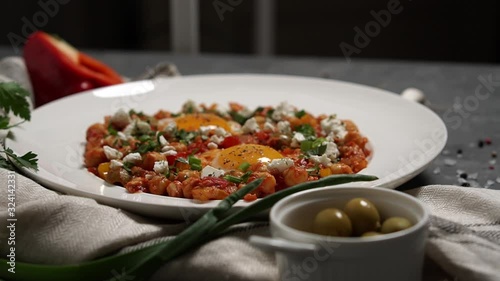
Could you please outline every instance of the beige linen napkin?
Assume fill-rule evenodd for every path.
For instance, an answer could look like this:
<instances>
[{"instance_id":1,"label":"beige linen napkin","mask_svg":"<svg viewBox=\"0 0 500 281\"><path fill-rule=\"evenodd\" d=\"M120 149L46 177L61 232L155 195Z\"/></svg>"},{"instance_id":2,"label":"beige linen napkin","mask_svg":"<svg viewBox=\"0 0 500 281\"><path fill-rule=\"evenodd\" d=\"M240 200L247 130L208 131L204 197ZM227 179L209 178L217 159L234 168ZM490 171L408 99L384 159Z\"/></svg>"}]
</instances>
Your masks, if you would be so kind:
<instances>
[{"instance_id":1,"label":"beige linen napkin","mask_svg":"<svg viewBox=\"0 0 500 281\"><path fill-rule=\"evenodd\" d=\"M168 239L185 228L183 223L167 223L138 216L128 212L99 204L91 199L59 194L43 187L19 174L16 174L16 216L18 220L16 224L16 255L18 261L49 264L66 264L89 260L99 257L114 254L118 251L126 252ZM476 280L487 281L500 280L500 191L484 189L437 185L432 185L408 191L424 202L430 208L432 215L430 233L427 249L427 255L457 280L472 281ZM231 229L228 235L208 243L195 250L180 257L167 264L155 274L152 280L275 280L278 276L274 256L249 244L246 239L251 235L269 235L267 224L260 222L239 225ZM3 187L0 191L0 205L7 206L7 189ZM0 182L6 183L8 171L0 168ZM0 212L0 221L6 222L8 214L4 207ZM6 243L0 243L0 255L5 256L8 248ZM6 233L2 230L1 241L5 241ZM116 270L117 277L120 273L120 269Z\"/></svg>"},{"instance_id":2,"label":"beige linen napkin","mask_svg":"<svg viewBox=\"0 0 500 281\"><path fill-rule=\"evenodd\" d=\"M446 271L460 280L469 280L496 281L500 280L500 191L481 188L467 188L455 186L432 185L408 191L426 204L432 213L429 239L427 245L427 254Z\"/></svg>"}]
</instances>

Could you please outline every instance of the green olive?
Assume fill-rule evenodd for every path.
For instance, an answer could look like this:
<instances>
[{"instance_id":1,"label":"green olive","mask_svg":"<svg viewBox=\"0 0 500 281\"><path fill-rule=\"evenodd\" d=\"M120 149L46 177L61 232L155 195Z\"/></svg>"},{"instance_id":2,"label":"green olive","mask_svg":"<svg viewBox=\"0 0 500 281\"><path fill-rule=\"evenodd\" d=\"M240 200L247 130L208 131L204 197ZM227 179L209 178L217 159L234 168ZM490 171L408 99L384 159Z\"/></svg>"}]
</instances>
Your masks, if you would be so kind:
<instances>
[{"instance_id":1,"label":"green olive","mask_svg":"<svg viewBox=\"0 0 500 281\"><path fill-rule=\"evenodd\" d=\"M361 235L361 237L369 237L382 235L382 233L374 231L368 231L370 232L366 232Z\"/></svg>"},{"instance_id":2,"label":"green olive","mask_svg":"<svg viewBox=\"0 0 500 281\"><path fill-rule=\"evenodd\" d=\"M411 222L407 219L402 217L390 217L384 221L381 228L381 232L385 234L395 232L406 229L412 226Z\"/></svg>"},{"instance_id":3,"label":"green olive","mask_svg":"<svg viewBox=\"0 0 500 281\"><path fill-rule=\"evenodd\" d=\"M321 211L317 214L314 220L313 225L313 232L317 234L323 235L336 236L349 237L352 233L352 227L351 222L348 216L342 211L338 209L334 208L329 208Z\"/></svg>"},{"instance_id":4,"label":"green olive","mask_svg":"<svg viewBox=\"0 0 500 281\"><path fill-rule=\"evenodd\" d=\"M352 224L353 230L354 235L359 236L366 232L375 231L380 227L380 216L378 211L374 204L364 198L354 198L347 203L344 208L344 212L348 215L351 220Z\"/></svg>"}]
</instances>

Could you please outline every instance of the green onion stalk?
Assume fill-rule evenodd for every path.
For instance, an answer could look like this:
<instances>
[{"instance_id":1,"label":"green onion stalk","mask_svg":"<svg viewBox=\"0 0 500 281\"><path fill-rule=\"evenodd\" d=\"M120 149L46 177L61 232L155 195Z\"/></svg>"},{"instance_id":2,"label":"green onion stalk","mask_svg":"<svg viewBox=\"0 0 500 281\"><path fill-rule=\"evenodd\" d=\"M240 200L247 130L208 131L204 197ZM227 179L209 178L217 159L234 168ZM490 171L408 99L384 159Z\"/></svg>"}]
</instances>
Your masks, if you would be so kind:
<instances>
[{"instance_id":1,"label":"green onion stalk","mask_svg":"<svg viewBox=\"0 0 500 281\"><path fill-rule=\"evenodd\" d=\"M229 211L234 204L248 193L254 190L262 183L262 179L256 179L230 195L173 239L132 252L103 258L78 264L68 265L47 265L16 262L14 274L8 271L10 267L7 259L0 259L0 278L16 281L29 281L33 280L44 281L65 281L69 280L76 281L106 281L117 280L115 275L117 271L124 276L134 276L135 280L146 280L164 264L178 256L202 244L223 234L226 229L232 225L246 221L269 209L279 200L294 193L309 189L358 181L371 181L377 179L373 176L354 174L356 175L334 175L314 181L302 183L280 191L258 200L249 206L230 214Z\"/></svg>"}]
</instances>

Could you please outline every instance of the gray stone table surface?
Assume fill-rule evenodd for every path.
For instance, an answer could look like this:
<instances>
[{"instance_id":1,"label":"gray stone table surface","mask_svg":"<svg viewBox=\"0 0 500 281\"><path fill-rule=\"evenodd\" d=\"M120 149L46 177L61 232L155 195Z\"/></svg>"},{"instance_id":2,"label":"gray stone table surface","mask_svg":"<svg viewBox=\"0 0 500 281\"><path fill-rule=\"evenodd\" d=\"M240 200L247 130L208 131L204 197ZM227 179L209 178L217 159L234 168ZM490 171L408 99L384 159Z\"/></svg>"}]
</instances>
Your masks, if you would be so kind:
<instances>
[{"instance_id":1,"label":"gray stone table surface","mask_svg":"<svg viewBox=\"0 0 500 281\"><path fill-rule=\"evenodd\" d=\"M170 62L175 64L183 75L226 73L250 73L295 75L347 81L371 86L398 93L409 87L421 89L425 94L430 108L444 120L448 130L448 140L443 153L436 158L426 170L398 189L406 189L431 184L454 184L485 188L500 189L500 166L493 154L500 151L500 65L429 62L418 62L379 60L352 60L349 64L344 58L329 58L259 57L235 55L222 55L206 54L195 56L176 55L168 53L158 52L93 51L87 53L110 65L124 76L135 77L161 62ZM7 47L0 47L0 57L15 55L14 51Z\"/></svg>"}]
</instances>

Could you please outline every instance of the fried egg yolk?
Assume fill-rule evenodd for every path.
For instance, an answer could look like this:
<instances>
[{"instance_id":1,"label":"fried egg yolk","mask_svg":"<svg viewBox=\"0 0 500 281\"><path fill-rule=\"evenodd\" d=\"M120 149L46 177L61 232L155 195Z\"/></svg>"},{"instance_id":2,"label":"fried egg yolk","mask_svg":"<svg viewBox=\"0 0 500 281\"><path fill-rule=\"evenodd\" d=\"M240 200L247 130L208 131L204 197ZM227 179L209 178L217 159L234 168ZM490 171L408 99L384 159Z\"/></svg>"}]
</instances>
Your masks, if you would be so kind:
<instances>
[{"instance_id":1,"label":"fried egg yolk","mask_svg":"<svg viewBox=\"0 0 500 281\"><path fill-rule=\"evenodd\" d=\"M217 156L213 159L212 164L214 167L226 170L233 170L237 169L241 164L246 162L252 165L259 162L269 162L274 159L279 159L284 157L279 152L270 147L262 145L252 144L243 144L239 145L236 145L220 151Z\"/></svg>"},{"instance_id":2,"label":"fried egg yolk","mask_svg":"<svg viewBox=\"0 0 500 281\"><path fill-rule=\"evenodd\" d=\"M220 117L216 115L207 113L193 113L195 114L190 114L179 117L174 119L178 129L182 129L186 131L197 131L200 127L205 126L217 126L222 128L227 131L231 131L231 128L227 121Z\"/></svg>"}]
</instances>

